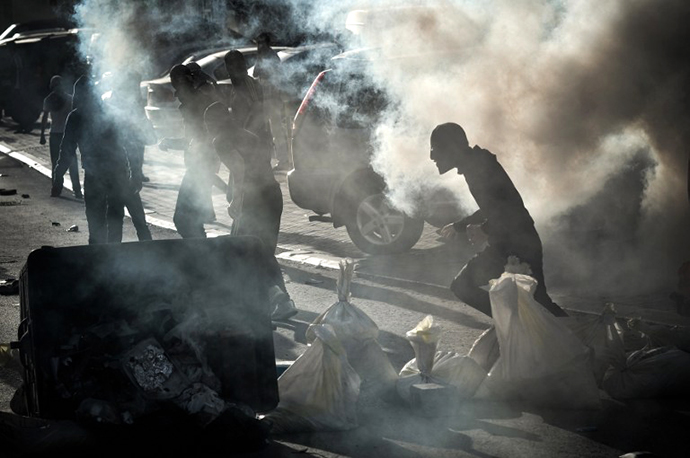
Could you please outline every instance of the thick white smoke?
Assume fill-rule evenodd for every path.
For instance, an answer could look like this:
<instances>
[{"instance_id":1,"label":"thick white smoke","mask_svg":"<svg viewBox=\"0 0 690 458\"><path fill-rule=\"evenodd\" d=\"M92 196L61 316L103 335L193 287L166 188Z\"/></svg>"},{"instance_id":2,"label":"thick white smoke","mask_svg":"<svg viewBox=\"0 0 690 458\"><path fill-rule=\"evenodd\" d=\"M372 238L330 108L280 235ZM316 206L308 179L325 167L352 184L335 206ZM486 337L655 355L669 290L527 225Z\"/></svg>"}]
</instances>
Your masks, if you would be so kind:
<instances>
[{"instance_id":1,"label":"thick white smoke","mask_svg":"<svg viewBox=\"0 0 690 458\"><path fill-rule=\"evenodd\" d=\"M577 285L600 277L603 288L657 285L671 280L680 262L690 257L690 207L687 194L687 163L690 150L689 116L690 42L690 3L683 0L560 0L532 0L338 1L275 0L292 14L277 22L294 21L303 29L334 32L344 28L347 11L367 10L355 18L353 43L382 48L387 58L372 62L371 77L388 91L398 109L377 126L375 167L387 179L393 201L403 209L414 210L416 192L441 185L455 191L469 212L476 207L461 177L450 174L440 177L428 157L428 137L435 124L455 121L464 127L471 142L495 153L519 189L544 241L548 272L558 270ZM76 11L82 25L96 28L100 35L95 57L98 71L146 66L152 59L132 28L145 3L84 0ZM191 12L166 10L152 24L153 30L167 32L184 29ZM600 273L616 273L615 278Z\"/></svg>"},{"instance_id":2,"label":"thick white smoke","mask_svg":"<svg viewBox=\"0 0 690 458\"><path fill-rule=\"evenodd\" d=\"M452 121L464 126L470 141L493 152L512 177L545 240L547 260L560 267L576 282L607 278L592 287L617 288L645 287L675 280L673 276L681 261L690 257L690 204L687 197L688 125L690 110L687 95L690 72L689 32L684 26L690 18L690 4L682 1L536 1L536 0L414 2L379 11L370 7L360 33L366 45L384 48L390 58L372 62L372 73L399 99L401 108L377 128L378 148L375 165L391 186L391 198L402 208L409 209L411 193L438 180L428 157L428 135L436 124ZM460 191L459 196L471 208L474 202L463 190L463 178L444 175L442 183ZM639 171L633 165L642 161L646 165ZM586 217L568 217L575 210Z\"/></svg>"}]
</instances>

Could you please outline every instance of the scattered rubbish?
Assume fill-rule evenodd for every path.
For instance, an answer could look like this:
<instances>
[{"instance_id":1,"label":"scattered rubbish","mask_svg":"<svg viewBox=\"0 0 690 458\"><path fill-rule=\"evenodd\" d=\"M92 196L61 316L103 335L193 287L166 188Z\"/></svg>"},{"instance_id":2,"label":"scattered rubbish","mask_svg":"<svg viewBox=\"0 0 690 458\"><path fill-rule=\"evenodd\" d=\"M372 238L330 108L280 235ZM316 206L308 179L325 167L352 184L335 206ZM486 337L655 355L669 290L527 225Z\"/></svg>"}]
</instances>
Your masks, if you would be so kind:
<instances>
[{"instance_id":1,"label":"scattered rubbish","mask_svg":"<svg viewBox=\"0 0 690 458\"><path fill-rule=\"evenodd\" d=\"M537 405L555 408L598 409L601 405L598 388L589 361L591 351L564 323L541 306L534 298L536 280L529 275L504 272L501 277L490 281L489 287L492 315L494 320L500 355L493 367L478 389L475 398L482 399L521 399Z\"/></svg>"},{"instance_id":2,"label":"scattered rubbish","mask_svg":"<svg viewBox=\"0 0 690 458\"><path fill-rule=\"evenodd\" d=\"M16 189L10 189L0 188L0 195L5 196L16 195L17 193Z\"/></svg>"},{"instance_id":3,"label":"scattered rubbish","mask_svg":"<svg viewBox=\"0 0 690 458\"><path fill-rule=\"evenodd\" d=\"M339 262L340 272L336 287L338 300L312 322L305 333L307 342L312 342L315 338L315 330L319 325L327 324L333 327L336 335L344 347L350 364L355 369L361 380L361 390L363 397L376 396L387 396L394 393L396 380L398 376L390 361L378 342L379 329L375 322L364 312L350 302L350 290L354 269L354 260L346 258Z\"/></svg>"},{"instance_id":4,"label":"scattered rubbish","mask_svg":"<svg viewBox=\"0 0 690 458\"><path fill-rule=\"evenodd\" d=\"M647 451L637 451L635 452L630 452L619 456L619 458L662 458L660 456Z\"/></svg>"},{"instance_id":5,"label":"scattered rubbish","mask_svg":"<svg viewBox=\"0 0 690 458\"><path fill-rule=\"evenodd\" d=\"M312 328L315 338L311 344L278 379L279 403L276 409L263 416L261 420L270 423L272 434L281 434L295 432L348 430L358 427L356 406L360 390L360 378L349 363L345 349L331 325L321 324Z\"/></svg>"},{"instance_id":6,"label":"scattered rubbish","mask_svg":"<svg viewBox=\"0 0 690 458\"><path fill-rule=\"evenodd\" d=\"M0 177L8 177L11 175L5 174L0 174Z\"/></svg>"},{"instance_id":7,"label":"scattered rubbish","mask_svg":"<svg viewBox=\"0 0 690 458\"><path fill-rule=\"evenodd\" d=\"M0 281L0 295L14 295L19 294L19 280L10 278Z\"/></svg>"},{"instance_id":8,"label":"scattered rubbish","mask_svg":"<svg viewBox=\"0 0 690 458\"><path fill-rule=\"evenodd\" d=\"M79 232L79 226L77 225L72 225L65 231L68 232Z\"/></svg>"},{"instance_id":9,"label":"scattered rubbish","mask_svg":"<svg viewBox=\"0 0 690 458\"><path fill-rule=\"evenodd\" d=\"M22 194L21 197L26 199L30 198L30 195L28 194Z\"/></svg>"},{"instance_id":10,"label":"scattered rubbish","mask_svg":"<svg viewBox=\"0 0 690 458\"><path fill-rule=\"evenodd\" d=\"M315 279L309 278L311 279L307 279L304 283L308 285L314 285L321 284L324 282L321 280Z\"/></svg>"},{"instance_id":11,"label":"scattered rubbish","mask_svg":"<svg viewBox=\"0 0 690 458\"><path fill-rule=\"evenodd\" d=\"M624 344L616 324L616 312L613 303L607 303L600 315L590 315L559 317L570 329L592 352L591 366L598 386L601 386L604 375L610 366L615 365L619 366L624 363L626 357Z\"/></svg>"},{"instance_id":12,"label":"scattered rubbish","mask_svg":"<svg viewBox=\"0 0 690 458\"><path fill-rule=\"evenodd\" d=\"M61 226L61 223L57 222L52 222L52 224L51 222L52 226L58 227Z\"/></svg>"},{"instance_id":13,"label":"scattered rubbish","mask_svg":"<svg viewBox=\"0 0 690 458\"><path fill-rule=\"evenodd\" d=\"M668 346L649 349L638 350L629 354L623 365L609 368L603 380L602 387L610 396L616 399L626 399L686 396L690 393L690 354L673 346Z\"/></svg>"}]
</instances>

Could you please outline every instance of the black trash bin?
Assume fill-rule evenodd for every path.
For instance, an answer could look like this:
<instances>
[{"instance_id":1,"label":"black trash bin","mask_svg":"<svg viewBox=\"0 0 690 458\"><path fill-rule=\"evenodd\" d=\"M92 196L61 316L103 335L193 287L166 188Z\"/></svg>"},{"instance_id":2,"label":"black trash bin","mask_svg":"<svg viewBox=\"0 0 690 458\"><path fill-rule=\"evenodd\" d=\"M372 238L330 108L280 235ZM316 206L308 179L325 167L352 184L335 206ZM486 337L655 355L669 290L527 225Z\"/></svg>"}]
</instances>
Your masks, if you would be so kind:
<instances>
[{"instance_id":1,"label":"black trash bin","mask_svg":"<svg viewBox=\"0 0 690 458\"><path fill-rule=\"evenodd\" d=\"M164 343L173 329L203 336L197 352L220 382L219 393L224 400L248 406L258 413L276 408L278 401L275 358L268 295L272 269L278 267L274 258L267 254L258 238L225 236L205 239L178 239L58 248L44 247L30 254L20 276L21 321L18 341L13 345L19 349L24 370L24 396L27 416L51 419L73 419L81 401L94 396L95 389L102 397L121 395L118 386L127 383L126 374L112 363L146 337ZM94 361L104 363L94 370Z\"/></svg>"}]
</instances>

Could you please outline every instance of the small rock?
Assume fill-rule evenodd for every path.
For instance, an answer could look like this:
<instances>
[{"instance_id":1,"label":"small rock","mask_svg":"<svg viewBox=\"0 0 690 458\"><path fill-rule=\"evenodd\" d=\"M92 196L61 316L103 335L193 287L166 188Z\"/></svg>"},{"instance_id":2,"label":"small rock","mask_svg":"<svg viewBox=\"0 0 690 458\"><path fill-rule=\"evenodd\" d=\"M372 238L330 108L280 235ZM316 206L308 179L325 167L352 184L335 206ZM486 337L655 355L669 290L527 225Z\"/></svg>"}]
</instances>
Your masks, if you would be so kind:
<instances>
[{"instance_id":1,"label":"small rock","mask_svg":"<svg viewBox=\"0 0 690 458\"><path fill-rule=\"evenodd\" d=\"M78 225L72 225L65 231L70 232L78 232L79 230L79 229Z\"/></svg>"},{"instance_id":2,"label":"small rock","mask_svg":"<svg viewBox=\"0 0 690 458\"><path fill-rule=\"evenodd\" d=\"M24 197L25 199L30 198L30 195L28 194L23 194L21 195L23 199Z\"/></svg>"},{"instance_id":3,"label":"small rock","mask_svg":"<svg viewBox=\"0 0 690 458\"><path fill-rule=\"evenodd\" d=\"M52 222L52 226L58 227L62 225L58 222Z\"/></svg>"}]
</instances>

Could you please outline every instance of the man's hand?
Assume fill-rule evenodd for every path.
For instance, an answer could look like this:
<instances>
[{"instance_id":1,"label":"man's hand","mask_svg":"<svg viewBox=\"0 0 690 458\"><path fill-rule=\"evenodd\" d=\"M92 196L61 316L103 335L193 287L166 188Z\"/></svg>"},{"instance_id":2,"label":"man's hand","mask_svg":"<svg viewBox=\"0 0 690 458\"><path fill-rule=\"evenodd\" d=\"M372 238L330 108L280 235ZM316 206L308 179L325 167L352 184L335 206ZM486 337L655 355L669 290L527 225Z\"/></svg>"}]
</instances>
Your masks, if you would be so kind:
<instances>
[{"instance_id":1,"label":"man's hand","mask_svg":"<svg viewBox=\"0 0 690 458\"><path fill-rule=\"evenodd\" d=\"M39 141L41 145L45 145L46 143L46 139L44 135L42 134Z\"/></svg>"},{"instance_id":2,"label":"man's hand","mask_svg":"<svg viewBox=\"0 0 690 458\"><path fill-rule=\"evenodd\" d=\"M477 224L471 224L466 227L466 232L469 240L472 245L482 250L488 242L488 236L482 231L481 225Z\"/></svg>"},{"instance_id":3,"label":"man's hand","mask_svg":"<svg viewBox=\"0 0 690 458\"><path fill-rule=\"evenodd\" d=\"M453 223L451 223L444 226L438 230L436 232L444 238L450 240L454 240L458 238L459 234L456 230Z\"/></svg>"}]
</instances>

